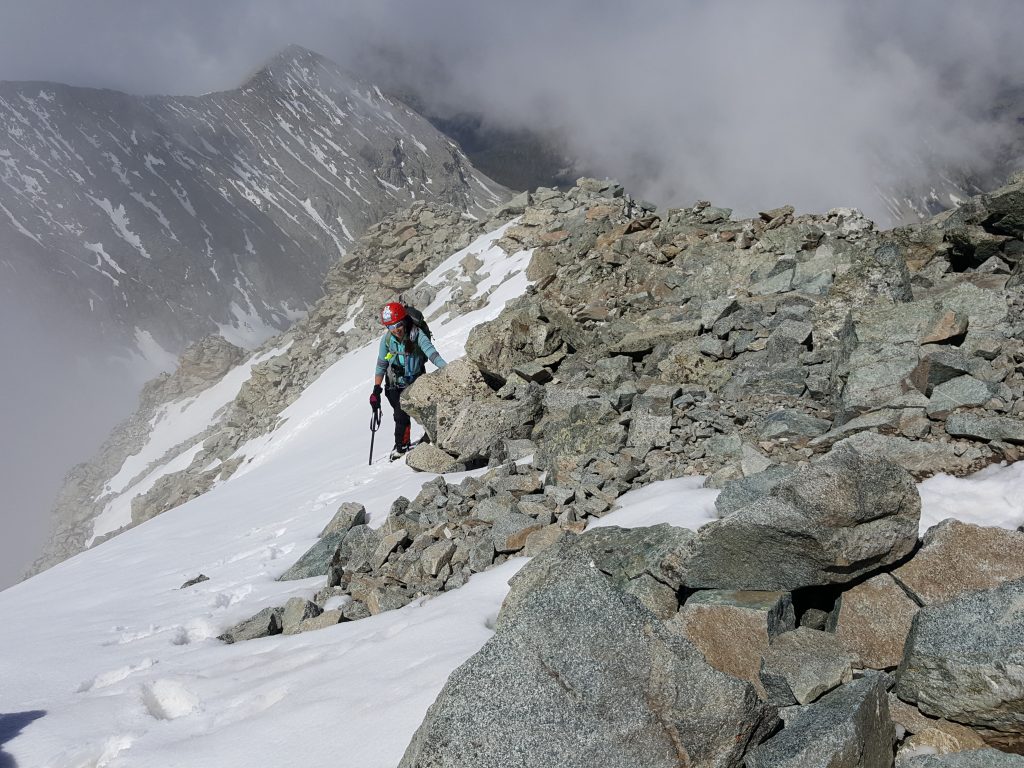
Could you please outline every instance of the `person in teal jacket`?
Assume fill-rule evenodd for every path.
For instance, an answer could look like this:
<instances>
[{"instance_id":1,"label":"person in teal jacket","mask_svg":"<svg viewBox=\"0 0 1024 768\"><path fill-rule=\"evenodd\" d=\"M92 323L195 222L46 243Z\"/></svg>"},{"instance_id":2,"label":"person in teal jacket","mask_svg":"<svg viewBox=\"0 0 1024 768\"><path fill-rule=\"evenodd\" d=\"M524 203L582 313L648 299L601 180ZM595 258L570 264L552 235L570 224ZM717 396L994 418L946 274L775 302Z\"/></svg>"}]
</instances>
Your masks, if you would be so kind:
<instances>
[{"instance_id":1,"label":"person in teal jacket","mask_svg":"<svg viewBox=\"0 0 1024 768\"><path fill-rule=\"evenodd\" d=\"M382 389L393 409L395 424L395 447L392 453L392 459L397 458L410 449L411 418L401 407L400 398L403 391L425 372L425 364L427 359L438 368L443 368L446 363L434 346L429 335L414 323L401 303L391 301L382 308L381 321L387 330L380 342L370 403L372 408L379 409Z\"/></svg>"}]
</instances>

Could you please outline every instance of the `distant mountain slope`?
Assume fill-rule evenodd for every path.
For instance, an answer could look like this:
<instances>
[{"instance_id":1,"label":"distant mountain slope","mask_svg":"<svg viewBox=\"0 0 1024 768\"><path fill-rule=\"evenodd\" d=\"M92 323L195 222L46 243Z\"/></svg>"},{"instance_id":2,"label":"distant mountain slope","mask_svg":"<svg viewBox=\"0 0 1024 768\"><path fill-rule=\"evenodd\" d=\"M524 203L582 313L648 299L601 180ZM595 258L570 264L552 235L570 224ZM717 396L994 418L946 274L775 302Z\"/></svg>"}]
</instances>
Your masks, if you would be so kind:
<instances>
[{"instance_id":1,"label":"distant mountain slope","mask_svg":"<svg viewBox=\"0 0 1024 768\"><path fill-rule=\"evenodd\" d=\"M236 343L268 335L316 297L325 268L341 256L368 224L416 199L439 200L467 210L492 207L505 191L473 169L455 145L414 112L371 86L348 77L327 59L292 46L238 89L199 97L144 97L44 83L1 83L0 92L0 263L5 289L45 296L67 303L105 335L121 337L147 355L152 341L175 354L189 341L218 330Z\"/></svg>"},{"instance_id":2,"label":"distant mountain slope","mask_svg":"<svg viewBox=\"0 0 1024 768\"><path fill-rule=\"evenodd\" d=\"M214 333L249 349L278 332L319 297L322 277L370 224L417 201L443 202L477 214L508 196L506 190L475 170L456 145L408 107L311 52L294 46L284 51L238 89L196 97L147 97L47 83L0 83L0 354L6 373L0 386L0 425L5 461L0 462L0 518L15 526L44 518L64 471L93 451L118 420L127 416L145 380L173 368L179 353L190 343ZM0 545L0 587L17 575L42 541L20 541L9 526Z\"/></svg>"}]
</instances>

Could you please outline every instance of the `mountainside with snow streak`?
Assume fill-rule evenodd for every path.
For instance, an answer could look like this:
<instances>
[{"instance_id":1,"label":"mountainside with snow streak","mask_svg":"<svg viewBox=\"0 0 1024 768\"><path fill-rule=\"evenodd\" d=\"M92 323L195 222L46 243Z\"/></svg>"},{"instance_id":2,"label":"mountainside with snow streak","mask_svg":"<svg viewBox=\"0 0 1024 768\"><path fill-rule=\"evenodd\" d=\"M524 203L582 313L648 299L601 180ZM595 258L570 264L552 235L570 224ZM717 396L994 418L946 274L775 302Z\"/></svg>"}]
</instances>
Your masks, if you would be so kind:
<instances>
[{"instance_id":1,"label":"mountainside with snow streak","mask_svg":"<svg viewBox=\"0 0 1024 768\"><path fill-rule=\"evenodd\" d=\"M283 52L239 89L196 97L145 97L45 83L0 83L0 264L3 292L62 304L96 335L115 339L162 364L161 348L176 355L187 342L216 331L242 345L261 341L285 326L316 297L325 268L343 256L369 223L418 199L447 202L468 211L492 207L505 191L475 171L454 144L419 116L372 85L352 79L327 60L295 46Z\"/></svg>"}]
</instances>

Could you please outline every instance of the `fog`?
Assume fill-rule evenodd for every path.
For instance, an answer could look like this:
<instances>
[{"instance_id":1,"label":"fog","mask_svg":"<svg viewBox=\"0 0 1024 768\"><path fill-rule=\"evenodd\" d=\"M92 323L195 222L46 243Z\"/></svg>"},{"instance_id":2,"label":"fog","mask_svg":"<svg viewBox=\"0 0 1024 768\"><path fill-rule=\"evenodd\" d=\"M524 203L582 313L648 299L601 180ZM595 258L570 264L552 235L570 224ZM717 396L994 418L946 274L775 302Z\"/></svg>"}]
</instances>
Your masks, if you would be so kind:
<instances>
[{"instance_id":1,"label":"fog","mask_svg":"<svg viewBox=\"0 0 1024 768\"><path fill-rule=\"evenodd\" d=\"M111 351L104 349L96 340L78 333L78 325L52 302L32 306L22 293L0 291L0 357L3 373L0 383L0 589L17 581L37 556L52 523L48 514L66 471L92 454L113 426L133 410L140 380L127 375L125 366L114 363Z\"/></svg>"},{"instance_id":2,"label":"fog","mask_svg":"<svg viewBox=\"0 0 1024 768\"><path fill-rule=\"evenodd\" d=\"M534 128L559 136L582 165L619 179L634 193L665 206L707 199L745 213L790 202L805 211L850 204L884 220L878 187L922 180L922 154L956 166L990 162L1008 129L989 118L992 101L999 88L1023 82L1024 59L1017 54L1024 6L1015 0L952 4L927 0L771 3L676 0L624 3L605 0L521 0L515 3L482 3L477 0L354 0L177 2L2 0L0 4L0 80L48 80L138 93L198 94L237 86L289 42L304 45L387 87L413 86L437 109L477 111L493 126ZM5 375L0 396L4 462L3 561L29 548L28 530L38 540L45 497L71 461L82 459L126 406L124 393L98 394L95 402L82 399L90 376L71 381L52 376L52 357L70 354L56 336L40 326L33 342L39 351L27 374Z\"/></svg>"}]
</instances>

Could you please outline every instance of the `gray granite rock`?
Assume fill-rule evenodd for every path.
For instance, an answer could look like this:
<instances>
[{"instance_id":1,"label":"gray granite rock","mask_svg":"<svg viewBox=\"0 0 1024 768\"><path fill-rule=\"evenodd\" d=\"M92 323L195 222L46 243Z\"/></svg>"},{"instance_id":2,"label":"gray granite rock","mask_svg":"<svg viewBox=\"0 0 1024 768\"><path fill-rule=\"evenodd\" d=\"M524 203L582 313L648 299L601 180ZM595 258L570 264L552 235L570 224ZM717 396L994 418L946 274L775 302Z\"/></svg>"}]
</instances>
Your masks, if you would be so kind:
<instances>
[{"instance_id":1,"label":"gray granite rock","mask_svg":"<svg viewBox=\"0 0 1024 768\"><path fill-rule=\"evenodd\" d=\"M988 441L1002 441L1018 444L1024 444L1024 420L1007 416L989 415L983 412L971 411L963 411L950 414L946 421L945 427L948 434L957 437L964 437Z\"/></svg>"},{"instance_id":2,"label":"gray granite rock","mask_svg":"<svg viewBox=\"0 0 1024 768\"><path fill-rule=\"evenodd\" d=\"M281 619L282 634L295 634L301 631L300 626L305 620L315 618L324 612L317 604L300 597L294 597L289 599L285 605Z\"/></svg>"},{"instance_id":3,"label":"gray granite rock","mask_svg":"<svg viewBox=\"0 0 1024 768\"><path fill-rule=\"evenodd\" d=\"M269 607L262 610L253 616L233 626L217 638L228 644L282 633L282 618L284 609L279 607Z\"/></svg>"},{"instance_id":4,"label":"gray granite rock","mask_svg":"<svg viewBox=\"0 0 1024 768\"><path fill-rule=\"evenodd\" d=\"M814 701L829 691L852 680L852 669L857 660L856 655L844 649L834 634L802 627L782 633L773 638L760 663L759 675L768 701L777 706L787 706L797 703L803 705Z\"/></svg>"},{"instance_id":5,"label":"gray granite rock","mask_svg":"<svg viewBox=\"0 0 1024 768\"><path fill-rule=\"evenodd\" d=\"M923 607L915 618L897 674L897 696L916 705L926 714L1017 736L1024 734L1024 636L1024 578L992 589L967 593L950 601Z\"/></svg>"},{"instance_id":6,"label":"gray granite rock","mask_svg":"<svg viewBox=\"0 0 1024 768\"><path fill-rule=\"evenodd\" d=\"M367 523L365 507L361 504L352 502L343 502L332 519L320 534L320 537L333 533L340 532L345 532L357 525L363 525Z\"/></svg>"},{"instance_id":7,"label":"gray granite rock","mask_svg":"<svg viewBox=\"0 0 1024 768\"><path fill-rule=\"evenodd\" d=\"M681 764L704 768L739 764L744 752L768 734L776 721L773 711L761 704L750 685L713 670L690 644L670 632L634 598L620 591L592 564L583 548L576 547L556 561L532 561L512 580L512 590L499 616L495 634L471 660L453 672L405 752L400 767L464 768L537 767L677 768Z\"/></svg>"},{"instance_id":8,"label":"gray granite rock","mask_svg":"<svg viewBox=\"0 0 1024 768\"><path fill-rule=\"evenodd\" d=\"M712 666L718 670L752 683L760 696L768 700L759 675L762 658L773 638L795 628L795 617L791 596L784 592L743 592L719 590L703 590L691 595L667 625L678 630L694 644Z\"/></svg>"},{"instance_id":9,"label":"gray granite rock","mask_svg":"<svg viewBox=\"0 0 1024 768\"><path fill-rule=\"evenodd\" d=\"M300 557L298 561L277 579L283 581L295 580L326 575L331 565L335 560L335 556L347 533L347 529L324 534L316 544Z\"/></svg>"},{"instance_id":10,"label":"gray granite rock","mask_svg":"<svg viewBox=\"0 0 1024 768\"><path fill-rule=\"evenodd\" d=\"M908 758L899 763L899 768L1024 768L1024 756L1003 752L993 749L981 749L938 755L923 754Z\"/></svg>"},{"instance_id":11,"label":"gray granite rock","mask_svg":"<svg viewBox=\"0 0 1024 768\"><path fill-rule=\"evenodd\" d=\"M457 461L453 456L434 445L429 443L424 443L416 446L406 454L405 462L407 466L417 471L441 474L451 472L464 471L465 466Z\"/></svg>"},{"instance_id":12,"label":"gray granite rock","mask_svg":"<svg viewBox=\"0 0 1024 768\"><path fill-rule=\"evenodd\" d=\"M715 501L716 512L719 517L725 517L742 508L768 495L770 490L794 473L794 469L790 466L780 465L725 483Z\"/></svg>"},{"instance_id":13,"label":"gray granite rock","mask_svg":"<svg viewBox=\"0 0 1024 768\"><path fill-rule=\"evenodd\" d=\"M885 768L892 765L895 740L895 729L888 710L884 677L875 672L859 680L843 686L827 695L818 702L803 708L791 719L787 720L785 729L748 754L744 762L745 768Z\"/></svg>"},{"instance_id":14,"label":"gray granite rock","mask_svg":"<svg viewBox=\"0 0 1024 768\"><path fill-rule=\"evenodd\" d=\"M902 469L886 461L865 458L852 451L833 451L827 458L800 471L771 488L768 495L722 519L703 526L693 541L685 565L685 584L695 588L771 590L790 591L801 587L845 583L904 558L916 546L921 502L913 479Z\"/></svg>"},{"instance_id":15,"label":"gray granite rock","mask_svg":"<svg viewBox=\"0 0 1024 768\"><path fill-rule=\"evenodd\" d=\"M928 529L921 547L908 562L893 571L892 575L913 598L923 605L945 602L972 591L993 589L1006 582L1024 578L1024 533L999 527L979 526L949 518Z\"/></svg>"}]
</instances>

